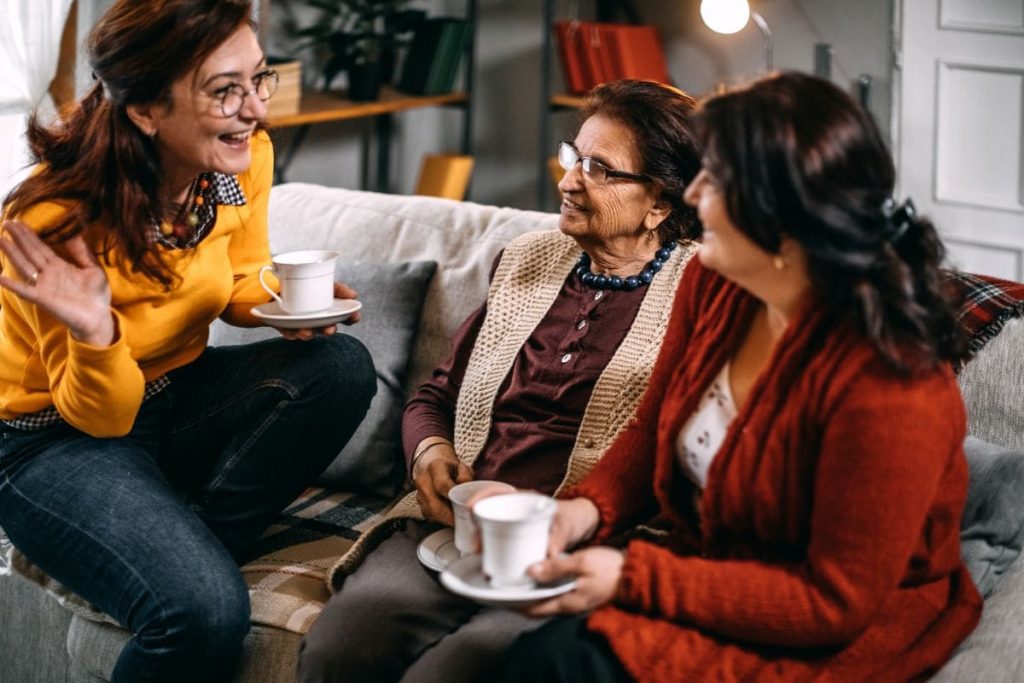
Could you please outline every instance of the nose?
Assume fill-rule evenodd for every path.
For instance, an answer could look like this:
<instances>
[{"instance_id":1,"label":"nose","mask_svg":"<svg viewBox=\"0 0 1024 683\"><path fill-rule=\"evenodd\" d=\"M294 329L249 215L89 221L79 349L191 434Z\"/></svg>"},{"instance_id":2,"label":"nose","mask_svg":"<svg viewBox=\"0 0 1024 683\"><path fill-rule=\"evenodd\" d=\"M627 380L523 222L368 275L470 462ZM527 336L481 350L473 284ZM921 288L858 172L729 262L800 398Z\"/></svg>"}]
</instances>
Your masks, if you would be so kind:
<instances>
[{"instance_id":1,"label":"nose","mask_svg":"<svg viewBox=\"0 0 1024 683\"><path fill-rule=\"evenodd\" d=\"M268 102L261 100L254 89L248 92L239 111L239 116L248 120L266 120L268 111Z\"/></svg>"},{"instance_id":2,"label":"nose","mask_svg":"<svg viewBox=\"0 0 1024 683\"><path fill-rule=\"evenodd\" d=\"M558 189L562 192L583 191L582 164L577 161L570 169L566 170L557 185Z\"/></svg>"},{"instance_id":3,"label":"nose","mask_svg":"<svg viewBox=\"0 0 1024 683\"><path fill-rule=\"evenodd\" d=\"M704 182L705 171L702 169L697 175L689 184L684 191L683 196L683 201L688 205L695 208L699 200L700 190L700 185Z\"/></svg>"}]
</instances>

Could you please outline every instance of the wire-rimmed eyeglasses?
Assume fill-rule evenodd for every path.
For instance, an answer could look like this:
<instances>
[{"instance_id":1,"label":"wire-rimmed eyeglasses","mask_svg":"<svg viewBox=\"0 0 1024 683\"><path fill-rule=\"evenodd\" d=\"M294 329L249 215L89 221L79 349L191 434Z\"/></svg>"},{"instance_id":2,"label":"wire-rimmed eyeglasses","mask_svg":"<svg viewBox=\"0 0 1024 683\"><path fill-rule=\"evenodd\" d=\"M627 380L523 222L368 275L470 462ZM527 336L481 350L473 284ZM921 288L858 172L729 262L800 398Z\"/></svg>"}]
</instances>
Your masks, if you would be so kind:
<instances>
[{"instance_id":1,"label":"wire-rimmed eyeglasses","mask_svg":"<svg viewBox=\"0 0 1024 683\"><path fill-rule=\"evenodd\" d=\"M653 178L645 174L634 173L612 169L601 162L587 156L581 156L572 143L561 141L558 146L558 161L563 170L570 171L579 161L585 178L593 184L602 184L609 178L617 178L639 182L653 182Z\"/></svg>"},{"instance_id":2,"label":"wire-rimmed eyeglasses","mask_svg":"<svg viewBox=\"0 0 1024 683\"><path fill-rule=\"evenodd\" d=\"M262 101L267 102L278 89L279 75L274 69L267 69L256 74L253 78L253 87L247 91L241 84L234 83L218 89L214 93L214 97L219 104L220 110L224 117L231 117L238 113L242 107L247 96L254 94Z\"/></svg>"}]
</instances>

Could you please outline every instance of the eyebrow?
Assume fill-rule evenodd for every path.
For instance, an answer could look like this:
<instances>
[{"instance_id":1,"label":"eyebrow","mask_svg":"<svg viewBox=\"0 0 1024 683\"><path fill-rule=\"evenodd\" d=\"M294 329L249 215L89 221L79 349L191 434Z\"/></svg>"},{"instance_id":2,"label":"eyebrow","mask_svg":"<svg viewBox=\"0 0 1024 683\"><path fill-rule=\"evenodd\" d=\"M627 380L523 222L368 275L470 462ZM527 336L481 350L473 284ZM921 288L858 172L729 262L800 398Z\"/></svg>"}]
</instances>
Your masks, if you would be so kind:
<instances>
[{"instance_id":1,"label":"eyebrow","mask_svg":"<svg viewBox=\"0 0 1024 683\"><path fill-rule=\"evenodd\" d=\"M199 87L204 88L210 84L210 83L219 78L229 78L236 79L241 78L243 74L239 72L222 72L213 75L208 78ZM261 57L254 68L258 69L262 66L265 66L266 60L266 56L261 54Z\"/></svg>"}]
</instances>

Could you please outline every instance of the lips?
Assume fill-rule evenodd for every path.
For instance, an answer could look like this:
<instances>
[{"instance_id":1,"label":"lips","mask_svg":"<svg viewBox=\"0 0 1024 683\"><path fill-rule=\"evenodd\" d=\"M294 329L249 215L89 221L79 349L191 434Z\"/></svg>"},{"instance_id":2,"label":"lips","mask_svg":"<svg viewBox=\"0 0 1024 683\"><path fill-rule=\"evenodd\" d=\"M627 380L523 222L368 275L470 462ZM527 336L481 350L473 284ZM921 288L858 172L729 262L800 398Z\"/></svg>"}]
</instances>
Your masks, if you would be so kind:
<instances>
[{"instance_id":1,"label":"lips","mask_svg":"<svg viewBox=\"0 0 1024 683\"><path fill-rule=\"evenodd\" d=\"M242 146L248 144L251 133L251 131L243 131L245 132L223 134L217 137L221 141L232 146Z\"/></svg>"},{"instance_id":2,"label":"lips","mask_svg":"<svg viewBox=\"0 0 1024 683\"><path fill-rule=\"evenodd\" d=\"M566 197L564 197L562 203L562 208L572 211L585 212L587 211L586 207L573 201Z\"/></svg>"}]
</instances>

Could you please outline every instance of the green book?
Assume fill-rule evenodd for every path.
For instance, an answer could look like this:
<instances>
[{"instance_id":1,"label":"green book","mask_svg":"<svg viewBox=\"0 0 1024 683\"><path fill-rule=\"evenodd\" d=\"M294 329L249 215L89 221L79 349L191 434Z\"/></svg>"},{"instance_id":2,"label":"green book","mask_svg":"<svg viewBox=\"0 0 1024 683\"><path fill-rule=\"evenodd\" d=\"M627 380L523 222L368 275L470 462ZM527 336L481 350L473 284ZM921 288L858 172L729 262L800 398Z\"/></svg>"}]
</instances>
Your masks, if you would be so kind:
<instances>
[{"instance_id":1,"label":"green book","mask_svg":"<svg viewBox=\"0 0 1024 683\"><path fill-rule=\"evenodd\" d=\"M454 79L454 73L457 69L468 32L468 22L463 19L442 17L427 19L416 29L404 62L398 88L404 92L420 95L431 95L449 92Z\"/></svg>"}]
</instances>

